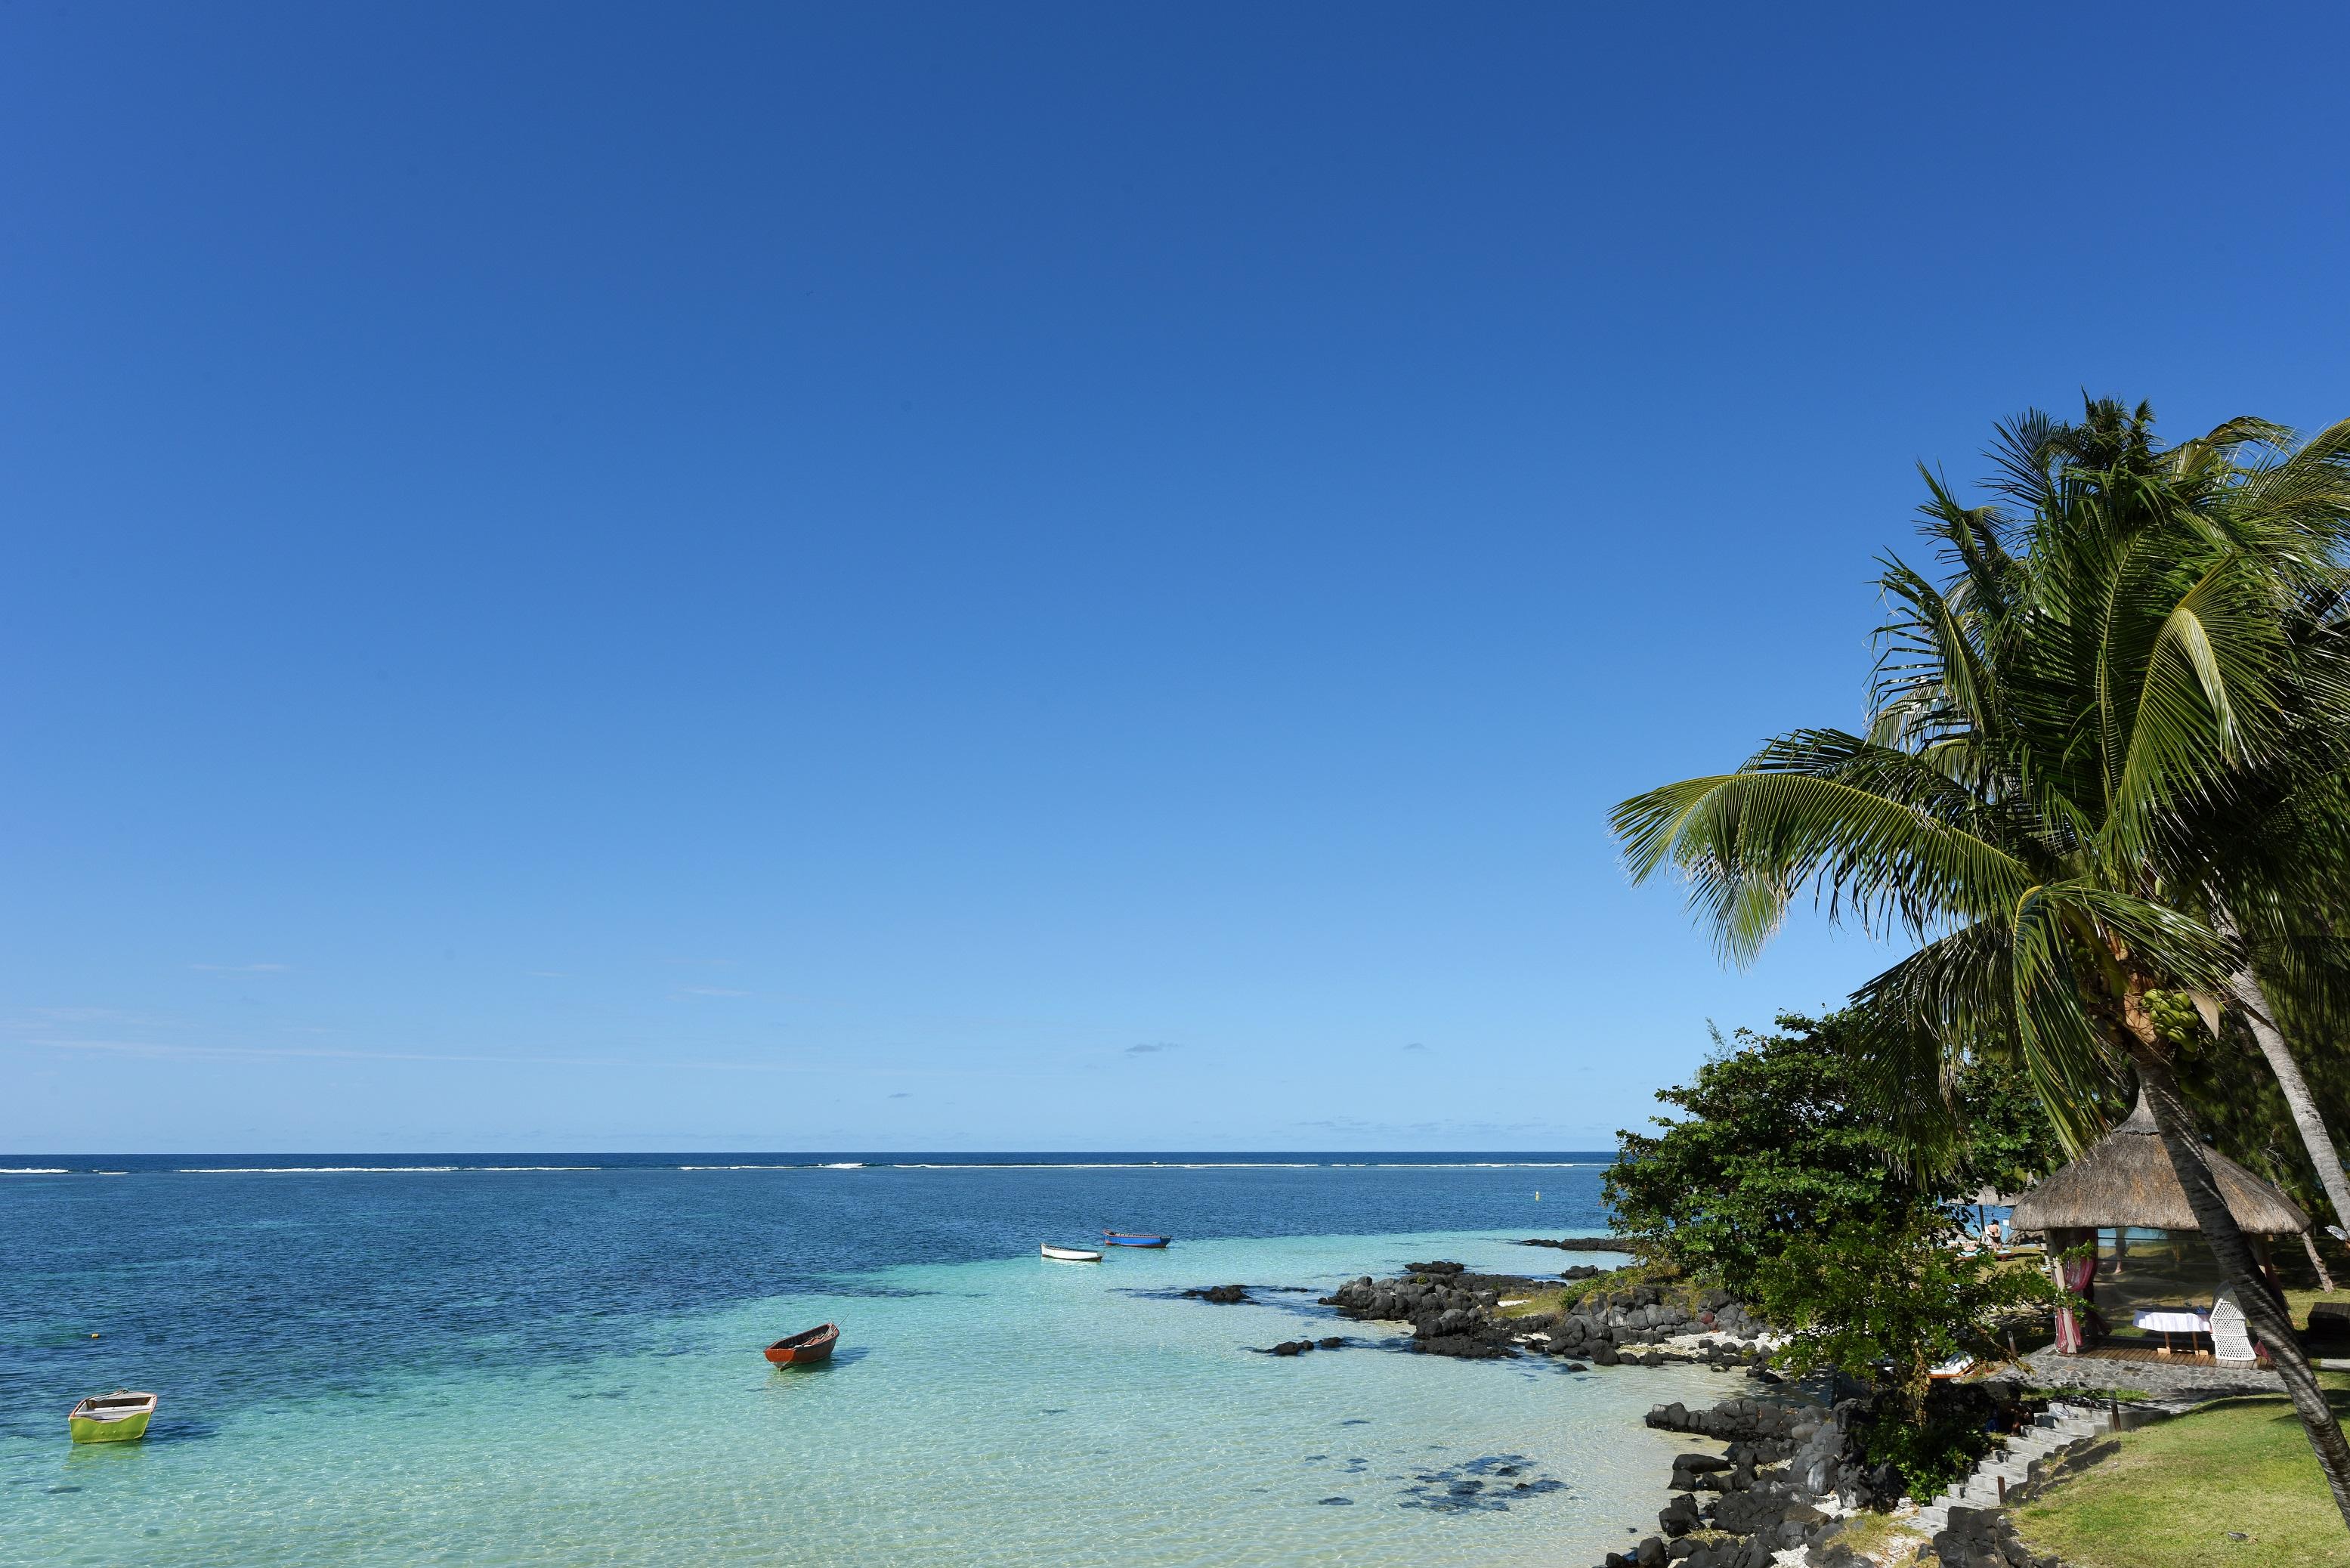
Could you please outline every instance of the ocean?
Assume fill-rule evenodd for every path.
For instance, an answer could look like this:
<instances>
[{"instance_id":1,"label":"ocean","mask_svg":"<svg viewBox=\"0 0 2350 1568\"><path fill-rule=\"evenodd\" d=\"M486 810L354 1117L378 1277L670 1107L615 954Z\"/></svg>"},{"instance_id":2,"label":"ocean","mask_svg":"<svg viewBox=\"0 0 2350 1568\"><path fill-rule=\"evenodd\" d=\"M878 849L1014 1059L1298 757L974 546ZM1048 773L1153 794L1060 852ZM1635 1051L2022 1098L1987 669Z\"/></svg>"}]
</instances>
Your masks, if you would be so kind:
<instances>
[{"instance_id":1,"label":"ocean","mask_svg":"<svg viewBox=\"0 0 2350 1568\"><path fill-rule=\"evenodd\" d=\"M1489 1271L1546 1274L1578 1260L1516 1241L1596 1231L1604 1155L842 1155L0 1158L0 1563L48 1564L777 1563L1557 1565L1595 1562L1656 1509L1675 1443L1638 1419L1655 1402L1719 1397L1731 1380L1700 1369L1567 1371L1551 1361L1461 1362L1405 1353L1392 1328L1344 1322L1314 1300L1347 1279L1438 1255ZM63 1417L77 1398L124 1386L162 1396L149 1438L137 1445L70 1447ZM1084 1244L1105 1228L1175 1235L1169 1251L1113 1251L1100 1266L1042 1261L1039 1241ZM771 1369L763 1345L827 1319L842 1324L841 1350L826 1366ZM1253 1353L1282 1340L1336 1334L1353 1343L1291 1359ZM1253 1305L1214 1306L1179 1293L1229 1282L1254 1286Z\"/></svg>"}]
</instances>

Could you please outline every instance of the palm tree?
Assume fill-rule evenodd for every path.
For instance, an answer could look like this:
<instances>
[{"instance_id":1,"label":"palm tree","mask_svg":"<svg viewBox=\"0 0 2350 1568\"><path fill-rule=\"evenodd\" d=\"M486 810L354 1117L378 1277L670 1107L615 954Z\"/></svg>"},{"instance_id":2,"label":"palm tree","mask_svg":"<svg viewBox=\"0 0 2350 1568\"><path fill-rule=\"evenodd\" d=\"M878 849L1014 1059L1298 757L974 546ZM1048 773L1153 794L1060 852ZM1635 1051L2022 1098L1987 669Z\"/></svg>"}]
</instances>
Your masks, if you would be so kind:
<instances>
[{"instance_id":1,"label":"palm tree","mask_svg":"<svg viewBox=\"0 0 2350 1568\"><path fill-rule=\"evenodd\" d=\"M2215 928L2236 940L2240 961L2227 978L2226 994L2272 1073L2337 1225L2350 1232L2350 1180L2282 1027L2272 992L2282 992L2303 1020L2337 1035L2350 1025L2350 950L2341 934L2350 923L2342 868L2350 865L2350 725L2341 722L2343 694L2350 686L2350 584L2335 556L2350 505L2350 421L2297 446L2282 428L2240 420L2225 430L2238 443L2229 452L2208 441L2197 461L2226 475L2226 511L2241 524L2233 535L2239 547L2266 554L2262 563L2290 600L2282 620L2303 689L2288 706L2289 737L2225 795L2189 804L2168 881L2196 899ZM2199 998L2208 1015L2221 999Z\"/></svg>"},{"instance_id":2,"label":"palm tree","mask_svg":"<svg viewBox=\"0 0 2350 1568\"><path fill-rule=\"evenodd\" d=\"M1930 472L1924 524L1950 573L1943 585L1891 558L1878 580L1889 602L1866 733L1804 730L1771 741L1734 773L1667 785L1622 803L1611 818L1637 882L1673 864L1730 960L1751 960L1808 885L1831 916L1912 940L1917 950L1859 991L1872 1068L1890 1083L1929 1082L1971 1057L2002 1062L2029 1078L2069 1147L2099 1131L2099 1106L2135 1077L2207 1241L2284 1380L2346 1521L2350 1523L2350 1449L2212 1176L2157 1017L2168 991L2215 999L2249 971L2243 936L2292 892L2257 881L2255 862L2224 867L2194 831L2286 775L2316 733L2350 734L2350 688L2308 618L2340 587L2337 561L2350 512L2341 460L2350 430L2340 426L2302 449L2276 427L2243 420L2167 451L2152 441L2150 410L2092 401L2077 424L2032 413L2000 430L1998 504L1968 508ZM2350 859L2295 872L2333 888L2350 884Z\"/></svg>"}]
</instances>

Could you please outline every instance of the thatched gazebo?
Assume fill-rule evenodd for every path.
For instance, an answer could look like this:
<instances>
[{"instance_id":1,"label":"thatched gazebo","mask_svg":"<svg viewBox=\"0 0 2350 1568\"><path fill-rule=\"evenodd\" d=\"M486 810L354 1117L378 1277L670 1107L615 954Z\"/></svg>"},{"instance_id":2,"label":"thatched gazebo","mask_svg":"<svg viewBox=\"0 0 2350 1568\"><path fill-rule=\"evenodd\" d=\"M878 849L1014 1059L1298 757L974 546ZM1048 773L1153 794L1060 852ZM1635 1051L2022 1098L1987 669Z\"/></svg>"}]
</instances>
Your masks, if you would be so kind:
<instances>
[{"instance_id":1,"label":"thatched gazebo","mask_svg":"<svg viewBox=\"0 0 2350 1568\"><path fill-rule=\"evenodd\" d=\"M2142 1094L2134 1112L2078 1159L2056 1171L2017 1201L2011 1219L2014 1231L2043 1233L2051 1258L2090 1242L2088 1255L2055 1264L2060 1282L2085 1300L2091 1300L2097 1262L2094 1244L2098 1231L2112 1228L2118 1237L2132 1227L2178 1232L2200 1231ZM2311 1223L2305 1213L2278 1189L2208 1147L2202 1152L2222 1196L2241 1230L2251 1238L2306 1234ZM2086 1334L2069 1309L2057 1314L2058 1350L2072 1355L2085 1347ZM2212 1313L2216 1347L2233 1302L2221 1300Z\"/></svg>"}]
</instances>

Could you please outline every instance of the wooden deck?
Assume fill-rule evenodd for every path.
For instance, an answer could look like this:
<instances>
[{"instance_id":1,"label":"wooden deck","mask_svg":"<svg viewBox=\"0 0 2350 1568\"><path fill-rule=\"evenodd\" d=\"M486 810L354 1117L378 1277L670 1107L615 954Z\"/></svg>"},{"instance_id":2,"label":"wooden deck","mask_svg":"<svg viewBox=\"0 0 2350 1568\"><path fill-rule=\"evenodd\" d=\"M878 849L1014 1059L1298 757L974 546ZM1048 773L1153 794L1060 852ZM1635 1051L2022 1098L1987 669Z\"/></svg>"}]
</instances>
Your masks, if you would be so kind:
<instances>
[{"instance_id":1,"label":"wooden deck","mask_svg":"<svg viewBox=\"0 0 2350 1568\"><path fill-rule=\"evenodd\" d=\"M2084 1349L2071 1359L2094 1360L2156 1365L2216 1366L2216 1358L2209 1352L2181 1350L2165 1355L2158 1346L2110 1343Z\"/></svg>"}]
</instances>

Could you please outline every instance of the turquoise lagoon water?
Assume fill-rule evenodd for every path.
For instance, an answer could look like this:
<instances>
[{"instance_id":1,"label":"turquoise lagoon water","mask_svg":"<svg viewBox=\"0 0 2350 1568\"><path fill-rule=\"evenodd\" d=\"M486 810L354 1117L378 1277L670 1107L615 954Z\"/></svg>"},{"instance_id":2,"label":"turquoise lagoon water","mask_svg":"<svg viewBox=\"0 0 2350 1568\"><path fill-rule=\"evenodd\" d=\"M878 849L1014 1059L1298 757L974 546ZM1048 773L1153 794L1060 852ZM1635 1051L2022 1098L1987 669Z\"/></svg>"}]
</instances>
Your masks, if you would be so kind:
<instances>
[{"instance_id":1,"label":"turquoise lagoon water","mask_svg":"<svg viewBox=\"0 0 2350 1568\"><path fill-rule=\"evenodd\" d=\"M1592 1562L1654 1509L1675 1445L1638 1420L1658 1400L1715 1396L1729 1381L1700 1371L1564 1370L1547 1362L1464 1363L1404 1354L1386 1329L1341 1322L1313 1302L1341 1280L1437 1254L1492 1270L1543 1272L1567 1260L1513 1241L1592 1225L1597 1169L1512 1165L1081 1167L1066 1164L943 1168L180 1173L11 1177L0 1191L0 1562L229 1563L1569 1563ZM61 1417L75 1397L124 1384L165 1396L149 1440L115 1449L68 1447ZM1054 1264L1034 1256L1037 1239L1080 1240L1107 1223L1175 1231L1169 1251L1113 1251L1102 1266ZM843 1349L829 1366L771 1370L757 1350L780 1334L830 1318L844 1325ZM1218 1308L1175 1293L1227 1281L1258 1285L1263 1304ZM1292 1359L1251 1353L1282 1339L1337 1333L1357 1343Z\"/></svg>"}]
</instances>

